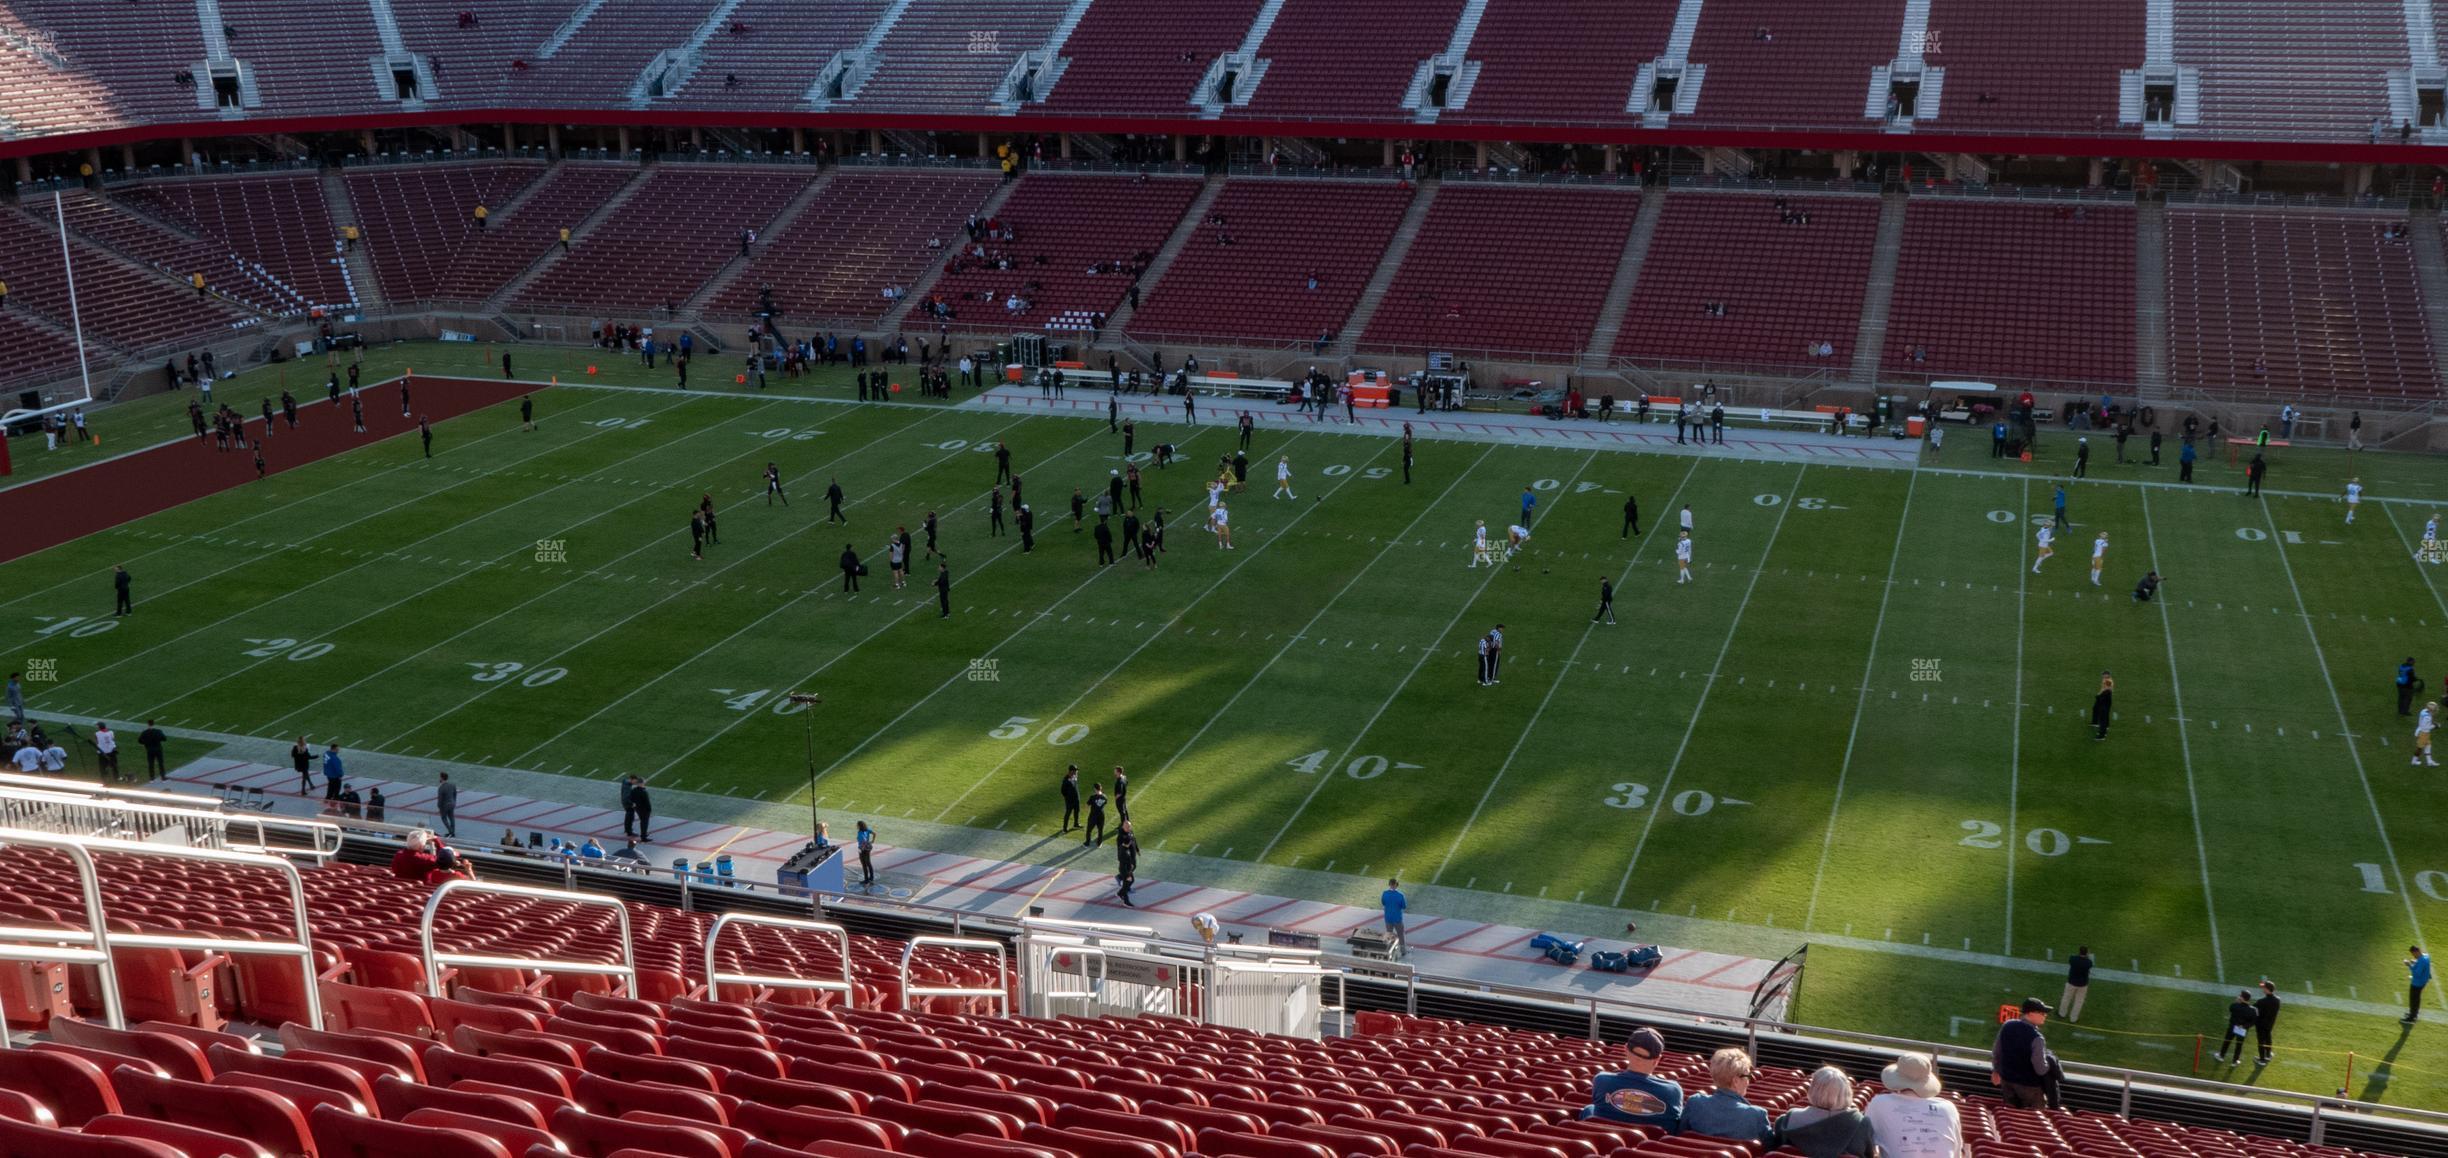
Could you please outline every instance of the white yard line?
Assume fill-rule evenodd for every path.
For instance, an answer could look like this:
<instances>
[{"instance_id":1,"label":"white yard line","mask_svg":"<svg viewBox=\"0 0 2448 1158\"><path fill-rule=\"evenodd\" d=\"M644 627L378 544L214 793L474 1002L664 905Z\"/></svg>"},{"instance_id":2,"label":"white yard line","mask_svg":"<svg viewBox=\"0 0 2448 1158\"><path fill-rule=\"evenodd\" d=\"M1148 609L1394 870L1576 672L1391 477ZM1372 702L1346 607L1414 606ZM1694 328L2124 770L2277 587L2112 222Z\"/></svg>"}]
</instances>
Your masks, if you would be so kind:
<instances>
[{"instance_id":1,"label":"white yard line","mask_svg":"<svg viewBox=\"0 0 2448 1158\"><path fill-rule=\"evenodd\" d=\"M264 734L275 734L276 726L370 683L448 644L500 621L545 598L563 590L592 574L601 574L606 569L641 553L664 541L662 536L650 536L647 541L598 567L575 572L570 578L501 610L478 622L462 628L318 698L293 708L259 728ZM624 503L606 509L572 526L583 526L595 520L658 497L671 486L679 485L681 480L674 480ZM841 458L856 454L885 440L905 433L909 428L905 426L887 431L869 442L844 453ZM720 466L770 452L767 444L760 442L750 448L721 462ZM705 428L666 445L672 446L701 434L735 428L725 423ZM406 598L377 609L377 613L394 609ZM740 419L751 419L765 407L742 414ZM761 484L745 491L751 495L763 492ZM622 463L623 468L634 468L635 458ZM359 620L353 620L336 630L343 630ZM567 537L565 529L558 537Z\"/></svg>"},{"instance_id":2,"label":"white yard line","mask_svg":"<svg viewBox=\"0 0 2448 1158\"><path fill-rule=\"evenodd\" d=\"M517 466L596 435L589 434L571 442L552 444L534 454L476 474L435 490L410 497L359 516L348 521L285 545L289 549L297 549L367 521L510 471ZM356 480L238 519L215 532L215 538L252 521L281 513L301 504L329 497L351 486L376 479L426 460L411 460L406 463L383 469ZM256 554L217 569L193 576L173 585L156 589L149 587L139 588L139 593L146 602L155 601L181 590L203 583L239 568L264 561L264 557ZM79 577L0 602L0 608L12 606L67 587L87 585L96 581L93 577ZM182 539L129 558L122 565L137 562L191 543L194 537L187 536ZM451 449L466 450L498 433ZM30 637L23 646L32 644L41 637ZM334 461L341 455L323 461ZM610 432L597 430L597 434Z\"/></svg>"},{"instance_id":3,"label":"white yard line","mask_svg":"<svg viewBox=\"0 0 2448 1158\"><path fill-rule=\"evenodd\" d=\"M1763 574L1786 515L1793 507L1800 483L1809 467L1800 465L1784 499L1777 507L1778 514L1719 651L1711 667L1685 732L1670 763L1633 851L1611 902L1614 907L1620 907L1629 882L1665 802L1670 798L1671 785L1690 743L1757 585Z\"/></svg>"},{"instance_id":4,"label":"white yard line","mask_svg":"<svg viewBox=\"0 0 2448 1158\"><path fill-rule=\"evenodd\" d=\"M1446 488L1433 500L1397 535L1390 537L1371 562L1358 569L1337 593L1323 604L1299 630L1286 638L1285 643L1268 661L1228 698L1174 754L1146 778L1139 791L1143 800L1156 782L1205 736L1216 722L1229 716L1239 701L1250 689L1259 685L1268 671L1306 637L1343 596L1349 593L1374 566L1392 552L1397 544L1409 539L1422 521L1448 498L1467 476L1498 448L1492 443L1469 466L1456 474Z\"/></svg>"},{"instance_id":5,"label":"white yard line","mask_svg":"<svg viewBox=\"0 0 2448 1158\"><path fill-rule=\"evenodd\" d=\"M811 521L772 539L753 550L696 579L675 586L666 595L637 608L529 667L534 668L549 666L650 611L709 584L717 578L817 528L833 524ZM462 710L512 681L503 680L491 683L434 716L382 742L383 747L394 744ZM924 463L860 501L880 495L957 456L962 451L944 451L942 457ZM891 430L829 462L836 463L906 433L917 425L915 421ZM586 577L582 573L525 602L533 603L557 593ZM664 544L663 537L657 536L605 566ZM744 455L761 455L767 452L762 444L750 448ZM741 493L751 495L762 492L762 483ZM997 434L1018 423L1012 423L996 428Z\"/></svg>"},{"instance_id":6,"label":"white yard line","mask_svg":"<svg viewBox=\"0 0 2448 1158\"><path fill-rule=\"evenodd\" d=\"M1463 600L1448 623L1420 649L1419 658L1332 762L1322 767L1309 791L1253 860L1261 864L1290 831L1338 770L1343 768L1380 719L1429 660L1438 653L1439 646L1464 616L1469 613L1502 568L1492 566L1467 599ZM1544 519L1552 521L1554 508L1572 493L1573 486L1597 459L1595 452L1589 454L1557 491L1557 497Z\"/></svg>"},{"instance_id":7,"label":"white yard line","mask_svg":"<svg viewBox=\"0 0 2448 1158\"><path fill-rule=\"evenodd\" d=\"M1870 696L1873 676L1885 619L1896 587L1896 577L1912 504L1920 473L1916 471L1908 479L1907 493L1902 505L1886 578L1861 679L1856 708L1841 761L1819 859L1802 927L1806 932L1813 927L1817 903L1820 897L1852 763ZM1666 800L1661 788L1660 803Z\"/></svg>"},{"instance_id":8,"label":"white yard line","mask_svg":"<svg viewBox=\"0 0 2448 1158\"><path fill-rule=\"evenodd\" d=\"M2401 867L2352 729L2352 724L2327 665L2309 609L2284 551L2284 536L2274 521L2274 516L2266 502L2261 504L2268 531L2268 542L2278 557L2298 607L2299 616L2340 723L2340 730L2374 821L2379 839L2414 933L2414 943L2423 944L2422 927L2414 906L2408 880Z\"/></svg>"},{"instance_id":9,"label":"white yard line","mask_svg":"<svg viewBox=\"0 0 2448 1158\"><path fill-rule=\"evenodd\" d=\"M2386 504L2381 509L2389 519L2397 536L2406 547L2408 559L2433 596L2435 603L2444 614L2448 614L2448 599L2444 599L2430 572L2430 565L2423 563L2414 557L2421 548L2420 542L2411 537L2397 520L2393 512Z\"/></svg>"},{"instance_id":10,"label":"white yard line","mask_svg":"<svg viewBox=\"0 0 2448 1158\"><path fill-rule=\"evenodd\" d=\"M799 605L810 597L815 588L794 595L732 633L666 670L663 676L642 682L621 697L604 705L586 717L512 758L508 764L515 766L526 757L544 749L634 697L643 693L731 643L774 617ZM1007 545L964 574L972 575L1002 558L1017 547L1017 539L1006 535ZM893 616L841 654L846 655L885 630L901 622L902 616ZM1104 435L1092 432L1044 461L1051 462ZM971 444L978 445L995 436L990 435ZM1007 426L996 430L997 435L1011 428ZM838 655L827 666L843 657Z\"/></svg>"},{"instance_id":11,"label":"white yard line","mask_svg":"<svg viewBox=\"0 0 2448 1158\"><path fill-rule=\"evenodd\" d=\"M968 682L969 672L966 668L948 677L924 697L911 704L881 728L871 733L813 777L810 785L828 776L879 739L891 733L922 706L955 684ZM1088 577L1054 600L1047 610L1036 615L1015 612L1021 619L1021 624L975 659L992 658L1004 647L1112 569L1101 566L1095 568ZM750 712L739 717L681 753L658 770L656 774L669 770L721 738L751 718ZM802 687L851 652L846 652L822 664L807 674L782 686L787 689ZM1205 427L1184 436L1177 447L1211 430L1221 428Z\"/></svg>"},{"instance_id":12,"label":"white yard line","mask_svg":"<svg viewBox=\"0 0 2448 1158\"><path fill-rule=\"evenodd\" d=\"M282 600L289 599L362 569L404 556L414 547L466 528L473 519L453 524L368 559L284 592L261 604L250 606L104 665L87 671L54 687L55 691L102 672L124 665L149 654L240 619L263 614L265 608ZM581 479L547 488L508 504L492 508L474 517L480 519L494 515L566 487L576 485ZM409 500L408 504L425 501L456 488L446 489ZM582 437L579 441L613 432L607 429ZM460 485L471 485L488 476L480 474ZM247 562L261 561L259 556Z\"/></svg>"},{"instance_id":13,"label":"white yard line","mask_svg":"<svg viewBox=\"0 0 2448 1158\"><path fill-rule=\"evenodd\" d=\"M1599 625L1594 617L1569 654L1561 671L1535 709L1464 823L1456 833L1446 852L1428 879L1430 885L1438 882L1532 733L1552 700L1575 668L1579 656ZM1642 543L1636 546L1615 581L1619 587L1629 580L1646 546L1662 536L1663 524L1655 524ZM1695 459L1659 510L1676 511L1678 501L1703 459Z\"/></svg>"},{"instance_id":14,"label":"white yard line","mask_svg":"<svg viewBox=\"0 0 2448 1158\"><path fill-rule=\"evenodd\" d=\"M1283 527L1246 553L1156 629L1048 720L1060 722L1159 639L1165 637L1184 615L1223 586L1246 565L1290 533L1293 527L1312 513L1322 509L1322 497L1338 493L1352 481L1364 477L1365 469L1388 449L1383 446L1337 482L1308 507L1300 509ZM996 776L1036 740L1052 731L1050 726L1022 739L1002 758L952 800L934 818L940 823L959 805Z\"/></svg>"},{"instance_id":15,"label":"white yard line","mask_svg":"<svg viewBox=\"0 0 2448 1158\"><path fill-rule=\"evenodd\" d=\"M2152 602L2159 608L2169 667L2169 674L2186 785L2215 968L2222 980L2225 976L2203 826L2189 739L2190 716L2185 710L2171 618L2165 598L2155 598ZM2150 512L2148 490L2143 490L2141 503L2146 532L2146 544L2151 556L2149 567L2154 568L2157 556L2154 524Z\"/></svg>"},{"instance_id":16,"label":"white yard line","mask_svg":"<svg viewBox=\"0 0 2448 1158\"><path fill-rule=\"evenodd\" d=\"M355 486L387 477L393 473L418 467L421 464L433 461L424 459L410 459L370 472L362 477L334 486L326 490L319 490L307 495L259 512L238 518L222 529L224 531L233 530L250 522L280 514L296 506L329 498ZM0 608L6 608L29 600L36 599L67 587L83 585L90 582L90 578L80 578L63 581L44 588L10 597L0 601ZM253 558L207 574L190 578L174 586L147 592L147 598L157 598L211 578L245 563L259 561ZM194 440L190 437L183 436L160 443L115 455L95 463L90 463L61 474L72 474L79 470L86 470L117 458L141 453L161 447ZM519 432L517 426L489 435L481 436L468 442L447 447L436 459L457 453L468 451L480 443ZM376 511L312 537L319 537L330 534L371 517L386 513L416 499L410 499L402 503ZM174 542L126 559L122 564L138 562L147 559L164 551L172 550L185 544ZM351 452L330 456L311 465L318 465L329 462L335 462ZM44 552L39 551L9 562L13 563L38 557ZM302 413L308 407L326 404L319 402L305 404L301 406ZM581 408L604 399L592 399L580 404ZM507 467L498 470L483 472L488 475L499 473ZM453 488L446 487L431 493L438 494ZM381 385L396 381L395 377L375 385ZM43 550L48 551L68 544L64 543ZM539 457L544 453L549 453L549 448L532 457ZM472 411L460 417L466 417L480 411ZM74 542L82 540L70 540Z\"/></svg>"},{"instance_id":17,"label":"white yard line","mask_svg":"<svg viewBox=\"0 0 2448 1158\"><path fill-rule=\"evenodd\" d=\"M2020 843L2011 836L2019 831L2019 780L2021 719L2024 703L2024 660L2027 629L2025 614L2027 605L2029 566L2030 500L2030 479L2022 480L2014 527L2018 545L2017 635L2013 700L2010 718L2010 775L2006 851L2004 953L2011 957L2013 950L2015 879L2017 867L2015 848Z\"/></svg>"}]
</instances>

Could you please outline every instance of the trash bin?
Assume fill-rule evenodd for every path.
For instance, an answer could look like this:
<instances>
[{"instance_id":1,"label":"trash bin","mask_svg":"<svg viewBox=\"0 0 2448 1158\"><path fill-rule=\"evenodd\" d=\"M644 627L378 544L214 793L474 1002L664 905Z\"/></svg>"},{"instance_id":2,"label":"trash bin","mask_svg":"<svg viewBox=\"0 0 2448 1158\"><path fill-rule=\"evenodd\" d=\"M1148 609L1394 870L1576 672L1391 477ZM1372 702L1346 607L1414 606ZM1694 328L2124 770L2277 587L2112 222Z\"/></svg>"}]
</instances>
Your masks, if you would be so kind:
<instances>
[{"instance_id":1,"label":"trash bin","mask_svg":"<svg viewBox=\"0 0 2448 1158\"><path fill-rule=\"evenodd\" d=\"M1024 381L1025 368L1016 362L1005 365L1004 372L1004 378L1008 383L1018 384Z\"/></svg>"},{"instance_id":2,"label":"trash bin","mask_svg":"<svg viewBox=\"0 0 2448 1158\"><path fill-rule=\"evenodd\" d=\"M689 874L690 862L685 856L674 860L672 864L675 880L686 880Z\"/></svg>"},{"instance_id":3,"label":"trash bin","mask_svg":"<svg viewBox=\"0 0 2448 1158\"><path fill-rule=\"evenodd\" d=\"M733 877L733 859L731 854L723 853L717 855L714 862L717 875L723 887L736 887Z\"/></svg>"},{"instance_id":4,"label":"trash bin","mask_svg":"<svg viewBox=\"0 0 2448 1158\"><path fill-rule=\"evenodd\" d=\"M1926 436L1927 420L1921 416L1913 416L1906 419L1906 427L1909 437L1917 439Z\"/></svg>"}]
</instances>

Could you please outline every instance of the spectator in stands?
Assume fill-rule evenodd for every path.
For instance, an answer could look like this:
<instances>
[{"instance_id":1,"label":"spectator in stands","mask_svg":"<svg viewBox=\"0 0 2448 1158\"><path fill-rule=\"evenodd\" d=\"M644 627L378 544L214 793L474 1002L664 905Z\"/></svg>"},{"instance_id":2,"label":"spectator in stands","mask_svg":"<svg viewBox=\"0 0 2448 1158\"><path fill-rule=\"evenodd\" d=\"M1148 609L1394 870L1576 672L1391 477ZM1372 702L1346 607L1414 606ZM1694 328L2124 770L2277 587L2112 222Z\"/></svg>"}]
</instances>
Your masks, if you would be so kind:
<instances>
[{"instance_id":1,"label":"spectator in stands","mask_svg":"<svg viewBox=\"0 0 2448 1158\"><path fill-rule=\"evenodd\" d=\"M1884 1158L1968 1158L1970 1151L1962 1135L1960 1113L1953 1103L1940 1097L1943 1088L1930 1055L1907 1052L1885 1067L1879 1078L1887 1091L1872 1098L1865 1109L1873 1134Z\"/></svg>"},{"instance_id":2,"label":"spectator in stands","mask_svg":"<svg viewBox=\"0 0 2448 1158\"><path fill-rule=\"evenodd\" d=\"M2039 998L2028 998L2021 1004L2019 1017L2003 1023L1993 1043L1991 1084L1999 1086L2008 1105L2020 1108L2041 1109L2050 1103L2044 1086L2058 1062L2048 1049L2041 1029L2054 1009Z\"/></svg>"},{"instance_id":3,"label":"spectator in stands","mask_svg":"<svg viewBox=\"0 0 2448 1158\"><path fill-rule=\"evenodd\" d=\"M472 211L476 229L481 230L486 228L489 217L489 208L479 203Z\"/></svg>"},{"instance_id":4,"label":"spectator in stands","mask_svg":"<svg viewBox=\"0 0 2448 1158\"><path fill-rule=\"evenodd\" d=\"M1662 1037L1655 1029L1639 1028L1632 1031L1626 1042L1627 1059L1623 1070L1599 1073L1592 1078L1592 1103L1582 1111L1581 1118L1661 1127L1670 1133L1676 1131L1682 1122L1684 1092L1678 1084L1654 1075L1666 1047Z\"/></svg>"},{"instance_id":5,"label":"spectator in stands","mask_svg":"<svg viewBox=\"0 0 2448 1158\"><path fill-rule=\"evenodd\" d=\"M1863 1113L1853 1108L1854 1083L1841 1069L1824 1065L1810 1076L1807 1093L1808 1105L1788 1111L1775 1121L1775 1146L1796 1150L1810 1158L1840 1158L1843 1154L1866 1158L1874 1153L1870 1123Z\"/></svg>"},{"instance_id":6,"label":"spectator in stands","mask_svg":"<svg viewBox=\"0 0 2448 1158\"><path fill-rule=\"evenodd\" d=\"M437 886L453 879L473 879L473 874L458 854L440 841L432 831L420 828L410 832L406 844L393 858L389 869L395 877L409 882Z\"/></svg>"},{"instance_id":7,"label":"spectator in stands","mask_svg":"<svg viewBox=\"0 0 2448 1158\"><path fill-rule=\"evenodd\" d=\"M1766 1109L1749 1103L1744 1096L1755 1074L1752 1059L1739 1048L1727 1047L1713 1053L1708 1063L1713 1089L1708 1093L1692 1097L1684 1106L1682 1132L1757 1143L1764 1147L1770 1145L1773 1133Z\"/></svg>"}]
</instances>

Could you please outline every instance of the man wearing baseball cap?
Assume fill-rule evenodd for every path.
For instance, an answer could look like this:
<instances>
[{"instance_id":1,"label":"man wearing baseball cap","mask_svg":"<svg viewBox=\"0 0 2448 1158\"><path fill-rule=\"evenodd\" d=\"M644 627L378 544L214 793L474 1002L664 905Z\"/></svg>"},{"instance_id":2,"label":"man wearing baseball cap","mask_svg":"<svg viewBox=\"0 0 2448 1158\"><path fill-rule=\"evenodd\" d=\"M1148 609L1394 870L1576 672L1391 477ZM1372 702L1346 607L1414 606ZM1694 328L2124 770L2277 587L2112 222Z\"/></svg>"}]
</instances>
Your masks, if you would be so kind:
<instances>
[{"instance_id":1,"label":"man wearing baseball cap","mask_svg":"<svg viewBox=\"0 0 2448 1158\"><path fill-rule=\"evenodd\" d=\"M2019 1016L2002 1024L1994 1042L1992 1084L2001 1087L2008 1106L2040 1110L2048 1105L2046 1086L2058 1063L2048 1050L2041 1029L2054 1009L2037 997L2024 1000Z\"/></svg>"},{"instance_id":2,"label":"man wearing baseball cap","mask_svg":"<svg viewBox=\"0 0 2448 1158\"><path fill-rule=\"evenodd\" d=\"M1626 1042L1627 1060L1622 1071L1598 1073L1593 1079L1592 1104L1584 1109L1583 1118L1657 1126L1671 1134L1680 1127L1685 1093L1677 1083L1654 1076L1666 1046L1661 1034L1647 1027L1633 1030Z\"/></svg>"}]
</instances>

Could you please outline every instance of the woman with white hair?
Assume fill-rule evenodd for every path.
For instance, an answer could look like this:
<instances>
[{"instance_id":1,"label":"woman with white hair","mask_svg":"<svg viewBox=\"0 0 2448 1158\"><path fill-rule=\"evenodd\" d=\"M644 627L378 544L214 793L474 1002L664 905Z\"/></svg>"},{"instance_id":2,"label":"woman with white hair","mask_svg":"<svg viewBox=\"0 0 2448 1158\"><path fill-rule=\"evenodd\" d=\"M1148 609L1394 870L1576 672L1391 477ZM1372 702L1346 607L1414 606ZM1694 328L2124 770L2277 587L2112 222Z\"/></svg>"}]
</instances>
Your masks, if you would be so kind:
<instances>
[{"instance_id":1,"label":"woman with white hair","mask_svg":"<svg viewBox=\"0 0 2448 1158\"><path fill-rule=\"evenodd\" d=\"M1969 1158L1970 1151L1964 1140L1959 1112L1953 1103L1940 1097L1942 1086L1930 1054L1905 1053L1882 1070L1881 1081L1888 1091L1869 1100L1866 1113L1875 1139L1886 1158Z\"/></svg>"},{"instance_id":2,"label":"woman with white hair","mask_svg":"<svg viewBox=\"0 0 2448 1158\"><path fill-rule=\"evenodd\" d=\"M1773 1135L1767 1110L1748 1102L1744 1095L1751 1083L1755 1072L1752 1060L1739 1048L1727 1047L1712 1053L1708 1063L1713 1089L1687 1099L1682 1124L1682 1132L1740 1141L1754 1141L1767 1148Z\"/></svg>"},{"instance_id":3,"label":"woman with white hair","mask_svg":"<svg viewBox=\"0 0 2448 1158\"><path fill-rule=\"evenodd\" d=\"M1854 1084L1844 1072L1832 1066L1823 1066L1812 1074L1808 1083L1807 1106L1788 1111L1775 1121L1775 1144L1793 1149L1811 1158L1839 1158L1844 1155L1868 1158L1874 1153L1871 1127L1865 1115L1853 1108Z\"/></svg>"}]
</instances>

